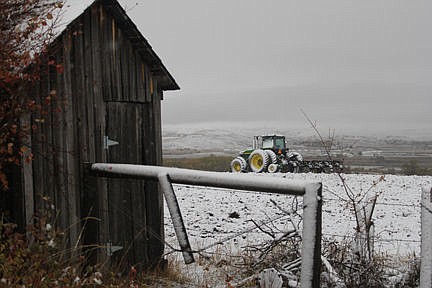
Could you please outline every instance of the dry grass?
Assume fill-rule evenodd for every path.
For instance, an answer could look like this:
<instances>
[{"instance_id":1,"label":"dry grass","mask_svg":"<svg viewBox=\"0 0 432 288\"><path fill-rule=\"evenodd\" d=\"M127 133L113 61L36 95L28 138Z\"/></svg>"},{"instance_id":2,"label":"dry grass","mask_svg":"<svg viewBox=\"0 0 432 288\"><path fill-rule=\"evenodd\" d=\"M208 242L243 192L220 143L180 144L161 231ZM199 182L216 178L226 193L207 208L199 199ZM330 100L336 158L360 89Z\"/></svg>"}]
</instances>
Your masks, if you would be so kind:
<instances>
[{"instance_id":1,"label":"dry grass","mask_svg":"<svg viewBox=\"0 0 432 288\"><path fill-rule=\"evenodd\" d=\"M102 274L98 268L85 266L85 256L77 257L72 260L65 258L60 243L60 233L47 228L47 222L42 222L46 224L33 227L33 241L25 241L25 235L14 231L14 225L10 224L0 223L0 287L69 287L199 287L234 287L241 282L240 287L255 287L257 277L261 271L267 268L274 268L279 271L283 271L286 263L299 256L298 247L290 238L273 246L271 250L263 256L262 252L268 244L253 243L240 248L228 244L215 246L210 250L195 255L196 263L189 265L184 264L180 254L170 254L159 270L141 273L135 276L132 267L129 275L120 276L114 273L108 273ZM323 253L336 272L339 279L348 287L417 287L419 280L419 261L415 254L401 259L390 255L375 255L371 262L363 262L356 260L352 244L347 237L345 242L323 241ZM334 279L328 276L327 269L323 266L322 287L335 287ZM299 277L299 269L290 270L295 277Z\"/></svg>"},{"instance_id":2,"label":"dry grass","mask_svg":"<svg viewBox=\"0 0 432 288\"><path fill-rule=\"evenodd\" d=\"M206 157L186 158L163 158L163 165L167 167L171 167L193 169L202 170L206 171L210 171L223 172L230 171L230 164L233 158L229 156L219 156L211 155Z\"/></svg>"}]
</instances>

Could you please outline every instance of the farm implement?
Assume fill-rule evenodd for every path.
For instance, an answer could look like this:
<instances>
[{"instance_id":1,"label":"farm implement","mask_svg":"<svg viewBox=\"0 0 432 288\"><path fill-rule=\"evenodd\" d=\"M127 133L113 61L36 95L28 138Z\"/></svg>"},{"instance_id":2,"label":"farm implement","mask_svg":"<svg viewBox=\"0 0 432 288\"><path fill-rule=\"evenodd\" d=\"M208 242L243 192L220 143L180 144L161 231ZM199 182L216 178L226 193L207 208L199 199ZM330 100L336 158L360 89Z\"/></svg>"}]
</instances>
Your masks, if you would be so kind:
<instances>
[{"instance_id":1,"label":"farm implement","mask_svg":"<svg viewBox=\"0 0 432 288\"><path fill-rule=\"evenodd\" d=\"M326 173L339 172L342 170L343 166L341 162L336 160L304 160L301 154L297 152L291 152L287 147L284 135L267 135L265 136L254 136L253 143L253 148L242 151L231 162L231 171L236 173L245 172L252 172L259 173L266 172L273 173L280 172L284 173L288 172L295 173L304 173L308 172L319 173Z\"/></svg>"}]
</instances>

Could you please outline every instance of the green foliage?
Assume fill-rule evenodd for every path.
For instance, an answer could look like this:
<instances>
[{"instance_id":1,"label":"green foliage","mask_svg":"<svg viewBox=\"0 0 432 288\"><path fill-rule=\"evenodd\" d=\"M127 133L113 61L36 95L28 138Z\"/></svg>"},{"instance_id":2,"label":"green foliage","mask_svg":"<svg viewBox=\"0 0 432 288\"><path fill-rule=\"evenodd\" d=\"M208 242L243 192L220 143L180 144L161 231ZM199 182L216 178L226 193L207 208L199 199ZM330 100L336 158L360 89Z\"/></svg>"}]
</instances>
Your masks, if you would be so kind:
<instances>
[{"instance_id":1,"label":"green foliage","mask_svg":"<svg viewBox=\"0 0 432 288\"><path fill-rule=\"evenodd\" d=\"M228 156L219 156L212 155L204 157L184 158L163 158L163 165L168 167L172 167L192 169L210 171L223 172L230 171L230 163L234 157Z\"/></svg>"}]
</instances>

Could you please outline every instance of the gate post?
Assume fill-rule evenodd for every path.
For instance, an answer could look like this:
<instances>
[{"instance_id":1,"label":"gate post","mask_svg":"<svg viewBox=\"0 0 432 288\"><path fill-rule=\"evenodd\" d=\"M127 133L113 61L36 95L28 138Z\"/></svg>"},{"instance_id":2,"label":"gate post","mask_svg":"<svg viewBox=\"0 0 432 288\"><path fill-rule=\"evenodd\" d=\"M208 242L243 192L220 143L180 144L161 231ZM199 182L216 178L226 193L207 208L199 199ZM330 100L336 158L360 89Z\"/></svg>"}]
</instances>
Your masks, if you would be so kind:
<instances>
[{"instance_id":1,"label":"gate post","mask_svg":"<svg viewBox=\"0 0 432 288\"><path fill-rule=\"evenodd\" d=\"M420 279L420 288L428 288L432 287L432 187L426 188L425 186L422 191L421 212L421 256Z\"/></svg>"},{"instance_id":2,"label":"gate post","mask_svg":"<svg viewBox=\"0 0 432 288\"><path fill-rule=\"evenodd\" d=\"M321 261L321 239L322 217L322 183L315 183L313 184L308 184L305 188L305 193L303 199L303 221L302 244L301 282L301 287L320 287Z\"/></svg>"},{"instance_id":3,"label":"gate post","mask_svg":"<svg viewBox=\"0 0 432 288\"><path fill-rule=\"evenodd\" d=\"M160 185L164 194L166 201L167 206L171 215L171 217L176 235L186 264L190 264L194 262L193 253L192 253L186 230L181 214L180 208L170 180L169 175L161 173L158 177Z\"/></svg>"}]
</instances>

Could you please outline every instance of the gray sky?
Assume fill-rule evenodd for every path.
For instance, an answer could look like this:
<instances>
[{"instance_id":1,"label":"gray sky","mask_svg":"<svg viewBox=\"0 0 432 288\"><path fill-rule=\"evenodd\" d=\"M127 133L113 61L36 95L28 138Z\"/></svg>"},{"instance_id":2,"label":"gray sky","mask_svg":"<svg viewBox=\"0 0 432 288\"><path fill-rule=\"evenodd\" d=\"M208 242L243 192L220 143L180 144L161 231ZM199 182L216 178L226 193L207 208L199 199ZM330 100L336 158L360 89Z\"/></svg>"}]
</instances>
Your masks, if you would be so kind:
<instances>
[{"instance_id":1,"label":"gray sky","mask_svg":"<svg viewBox=\"0 0 432 288\"><path fill-rule=\"evenodd\" d=\"M266 0L152 0L140 1L122 0L121 3L181 87L181 91L167 92L163 104L163 123L201 122L221 120L228 121L281 121L285 123L304 122L300 109L304 109L314 120L337 129L341 126L350 126L354 129L374 129L371 127L408 129L419 125L432 131L432 41L430 36L432 1L428 0L332 0L322 1ZM72 3L78 0L68 0Z\"/></svg>"}]
</instances>

